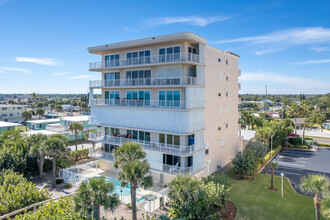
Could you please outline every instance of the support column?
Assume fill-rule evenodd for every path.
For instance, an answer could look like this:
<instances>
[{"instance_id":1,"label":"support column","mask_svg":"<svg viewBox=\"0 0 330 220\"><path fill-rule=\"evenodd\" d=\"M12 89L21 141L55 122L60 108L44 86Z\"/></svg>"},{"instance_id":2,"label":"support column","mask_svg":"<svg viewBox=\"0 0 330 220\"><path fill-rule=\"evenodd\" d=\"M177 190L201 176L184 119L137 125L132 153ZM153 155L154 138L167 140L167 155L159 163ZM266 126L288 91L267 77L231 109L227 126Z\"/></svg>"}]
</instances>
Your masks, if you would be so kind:
<instances>
[{"instance_id":1,"label":"support column","mask_svg":"<svg viewBox=\"0 0 330 220\"><path fill-rule=\"evenodd\" d=\"M92 106L93 102L94 95L93 94L93 88L90 88L89 102L89 106Z\"/></svg>"}]
</instances>

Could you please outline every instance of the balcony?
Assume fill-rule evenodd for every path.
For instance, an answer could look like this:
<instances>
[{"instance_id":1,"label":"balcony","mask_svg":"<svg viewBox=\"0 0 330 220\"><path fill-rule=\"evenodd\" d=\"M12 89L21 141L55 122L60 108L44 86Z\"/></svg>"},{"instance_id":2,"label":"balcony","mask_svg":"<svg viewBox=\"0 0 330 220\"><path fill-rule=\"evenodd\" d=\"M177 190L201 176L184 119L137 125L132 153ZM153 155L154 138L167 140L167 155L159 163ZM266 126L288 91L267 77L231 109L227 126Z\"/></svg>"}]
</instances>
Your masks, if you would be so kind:
<instances>
[{"instance_id":1,"label":"balcony","mask_svg":"<svg viewBox=\"0 0 330 220\"><path fill-rule=\"evenodd\" d=\"M205 145L202 143L196 143L193 145L188 146L180 145L175 145L165 144L157 142L144 141L127 138L123 137L123 135L117 136L106 136L102 135L99 133L90 132L89 135L89 140L91 141L105 143L121 146L123 143L132 142L139 143L146 150L168 153L178 155L184 155L191 154L200 150L205 149Z\"/></svg>"},{"instance_id":2,"label":"balcony","mask_svg":"<svg viewBox=\"0 0 330 220\"><path fill-rule=\"evenodd\" d=\"M100 105L114 107L122 107L143 108L147 108L168 109L190 109L203 108L204 106L204 100L186 102L185 100L173 100L169 101L161 100L138 100L116 99L110 100L106 99L92 99L91 101L91 105L94 106Z\"/></svg>"},{"instance_id":3,"label":"balcony","mask_svg":"<svg viewBox=\"0 0 330 220\"><path fill-rule=\"evenodd\" d=\"M89 151L89 157L92 157L93 158L105 160L113 162L114 161L114 157L112 153L106 152L101 150L93 149L90 148Z\"/></svg>"},{"instance_id":4,"label":"balcony","mask_svg":"<svg viewBox=\"0 0 330 220\"><path fill-rule=\"evenodd\" d=\"M191 175L196 173L197 172L202 170L205 166L204 162L190 167L181 167L177 165L169 165L158 162L152 161L148 161L150 165L150 169L154 171L165 173L173 175Z\"/></svg>"},{"instance_id":5,"label":"balcony","mask_svg":"<svg viewBox=\"0 0 330 220\"><path fill-rule=\"evenodd\" d=\"M90 88L110 88L127 87L131 88L132 87L167 87L188 86L205 86L205 82L204 79L195 77L178 77L174 78L155 78L133 79L128 79L106 80L100 80L90 81Z\"/></svg>"},{"instance_id":6,"label":"balcony","mask_svg":"<svg viewBox=\"0 0 330 220\"><path fill-rule=\"evenodd\" d=\"M205 60L204 57L202 57L196 54L190 53L176 53L174 54L149 56L140 58L134 58L120 59L103 62L102 61L94 62L89 64L89 70L94 71L96 71L106 69L114 69L136 66L143 66L158 65L171 63L190 63L205 64Z\"/></svg>"}]
</instances>

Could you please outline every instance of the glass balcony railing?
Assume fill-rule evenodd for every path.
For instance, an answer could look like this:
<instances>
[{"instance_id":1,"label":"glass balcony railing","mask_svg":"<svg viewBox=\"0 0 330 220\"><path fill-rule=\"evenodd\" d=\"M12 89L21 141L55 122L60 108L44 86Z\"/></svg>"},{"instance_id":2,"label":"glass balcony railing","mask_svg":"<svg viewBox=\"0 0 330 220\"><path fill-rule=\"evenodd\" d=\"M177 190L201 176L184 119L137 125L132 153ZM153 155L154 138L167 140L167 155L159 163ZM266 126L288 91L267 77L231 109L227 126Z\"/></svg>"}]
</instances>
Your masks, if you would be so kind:
<instances>
[{"instance_id":1,"label":"glass balcony railing","mask_svg":"<svg viewBox=\"0 0 330 220\"><path fill-rule=\"evenodd\" d=\"M167 153L178 155L189 154L205 149L205 145L202 143L196 143L192 145L188 146L182 145L177 145L167 144L156 142L145 141L127 138L123 137L103 135L98 132L99 133L91 132L89 134L89 140L91 141L105 143L116 145L120 146L121 144L129 142L133 142L141 144L141 145L144 149L149 150Z\"/></svg>"},{"instance_id":2,"label":"glass balcony railing","mask_svg":"<svg viewBox=\"0 0 330 220\"><path fill-rule=\"evenodd\" d=\"M95 106L102 105L114 107L129 107L146 108L150 108L171 109L190 109L203 108L204 106L204 102L203 100L195 101L177 100L139 100L117 99L91 99L91 106Z\"/></svg>"},{"instance_id":3,"label":"glass balcony railing","mask_svg":"<svg viewBox=\"0 0 330 220\"><path fill-rule=\"evenodd\" d=\"M189 53L175 53L171 54L159 55L140 57L142 58L134 58L118 59L107 61L105 61L93 62L89 64L89 70L108 69L122 67L135 66L144 65L157 64L170 63L189 62L196 63L205 64L205 59L197 54Z\"/></svg>"},{"instance_id":4,"label":"glass balcony railing","mask_svg":"<svg viewBox=\"0 0 330 220\"><path fill-rule=\"evenodd\" d=\"M172 78L153 78L131 79L124 79L104 80L100 80L90 81L90 87L93 88L115 87L137 87L154 86L158 87L165 86L189 86L191 85L202 86L206 85L204 79L195 77L174 77Z\"/></svg>"}]
</instances>

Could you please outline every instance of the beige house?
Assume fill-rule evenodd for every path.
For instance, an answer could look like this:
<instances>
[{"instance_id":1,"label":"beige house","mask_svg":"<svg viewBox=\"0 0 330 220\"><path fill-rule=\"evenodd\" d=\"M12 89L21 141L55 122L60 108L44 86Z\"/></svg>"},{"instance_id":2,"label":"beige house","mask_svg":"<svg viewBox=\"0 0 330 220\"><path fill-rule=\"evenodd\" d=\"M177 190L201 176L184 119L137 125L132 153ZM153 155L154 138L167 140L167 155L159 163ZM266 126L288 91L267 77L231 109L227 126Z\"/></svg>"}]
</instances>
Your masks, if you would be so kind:
<instances>
[{"instance_id":1,"label":"beige house","mask_svg":"<svg viewBox=\"0 0 330 220\"><path fill-rule=\"evenodd\" d=\"M92 47L88 48L89 53L100 55L101 62L90 63L89 71L99 72L100 80L90 82L91 124L102 126L101 132L91 134L89 139L102 143L103 148L90 151L90 156L100 159L102 169L113 172L117 172L113 166L113 150L125 142L132 141L140 143L145 151L153 173L155 182L166 184L177 175L189 174L204 177L213 173L230 162L242 148L243 141L240 134L238 106L239 102L238 93L240 86L238 79L241 73L238 67L239 56L230 52L223 51L206 44L208 40L193 33L184 32ZM96 89L102 92L101 98L94 98Z\"/></svg>"}]
</instances>

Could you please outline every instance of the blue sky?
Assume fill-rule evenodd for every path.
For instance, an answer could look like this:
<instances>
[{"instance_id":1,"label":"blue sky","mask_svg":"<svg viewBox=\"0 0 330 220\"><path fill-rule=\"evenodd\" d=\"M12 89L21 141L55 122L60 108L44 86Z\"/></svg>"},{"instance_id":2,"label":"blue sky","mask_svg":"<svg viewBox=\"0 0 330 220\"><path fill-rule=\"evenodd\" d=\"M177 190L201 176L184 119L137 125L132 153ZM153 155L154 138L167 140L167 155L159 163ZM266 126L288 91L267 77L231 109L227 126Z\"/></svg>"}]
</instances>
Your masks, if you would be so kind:
<instances>
[{"instance_id":1,"label":"blue sky","mask_svg":"<svg viewBox=\"0 0 330 220\"><path fill-rule=\"evenodd\" d=\"M54 1L36 0L0 0L0 93L29 93L33 92L48 93L86 93L89 80L101 78L98 73L88 71L88 63L101 60L97 55L88 54L87 47L103 44L186 31L194 32L208 39L210 44L223 50L228 50L240 55L242 93L264 93L266 83L269 93L277 94L302 93L326 93L330 91L330 1L206 1L169 1L116 1L58 0Z\"/></svg>"}]
</instances>

